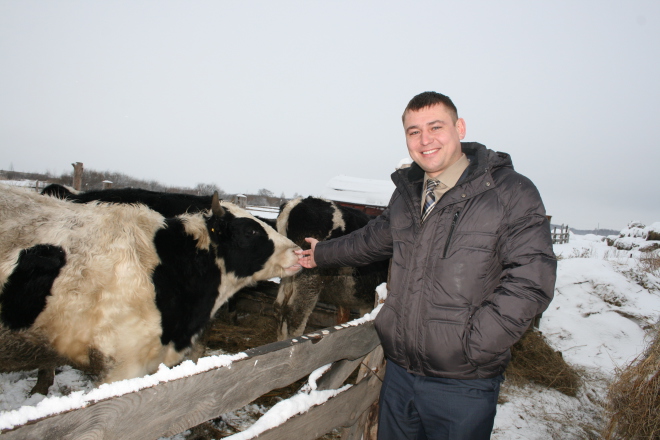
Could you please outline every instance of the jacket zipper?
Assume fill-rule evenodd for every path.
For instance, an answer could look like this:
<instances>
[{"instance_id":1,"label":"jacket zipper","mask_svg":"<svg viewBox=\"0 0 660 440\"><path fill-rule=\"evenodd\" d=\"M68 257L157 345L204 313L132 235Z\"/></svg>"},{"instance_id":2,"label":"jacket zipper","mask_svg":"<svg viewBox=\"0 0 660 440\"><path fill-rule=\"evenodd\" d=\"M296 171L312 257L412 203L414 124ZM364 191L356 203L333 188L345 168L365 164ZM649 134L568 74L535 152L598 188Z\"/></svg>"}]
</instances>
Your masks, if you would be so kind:
<instances>
[{"instance_id":1,"label":"jacket zipper","mask_svg":"<svg viewBox=\"0 0 660 440\"><path fill-rule=\"evenodd\" d=\"M443 254L443 258L447 258L446 257L451 239L458 219L460 212L460 210L454 214L449 233L446 242Z\"/></svg>"}]
</instances>

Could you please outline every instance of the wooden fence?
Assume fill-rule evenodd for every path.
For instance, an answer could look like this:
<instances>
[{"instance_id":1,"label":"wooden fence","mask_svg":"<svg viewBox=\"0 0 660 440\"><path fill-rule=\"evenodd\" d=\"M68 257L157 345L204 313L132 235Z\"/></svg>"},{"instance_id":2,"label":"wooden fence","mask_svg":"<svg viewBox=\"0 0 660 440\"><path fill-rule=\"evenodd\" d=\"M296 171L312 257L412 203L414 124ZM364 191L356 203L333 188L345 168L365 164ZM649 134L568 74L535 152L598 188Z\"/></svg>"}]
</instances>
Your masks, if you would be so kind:
<instances>
[{"instance_id":1,"label":"wooden fence","mask_svg":"<svg viewBox=\"0 0 660 440\"><path fill-rule=\"evenodd\" d=\"M362 366L355 385L324 403L290 419L281 425L259 435L258 439L281 439L314 440L337 427L344 427L342 438L347 440L374 439L372 428L364 425L368 419L373 420L384 369L382 352L372 320L361 325L349 327L333 327L297 338L265 345L245 352L247 357L228 366L218 368L91 404L86 407L48 417L2 432L0 436L3 440L29 439L40 440L102 439L107 440L142 440L174 435L201 423L242 407L268 392L288 385L304 377L321 366L333 363L332 367L317 381L318 390L339 388L357 367Z\"/></svg>"},{"instance_id":2,"label":"wooden fence","mask_svg":"<svg viewBox=\"0 0 660 440\"><path fill-rule=\"evenodd\" d=\"M553 227L552 236L552 240L553 244L560 244L569 243L569 229L568 225L560 225L559 228L559 232L557 231L558 227L557 226Z\"/></svg>"}]
</instances>

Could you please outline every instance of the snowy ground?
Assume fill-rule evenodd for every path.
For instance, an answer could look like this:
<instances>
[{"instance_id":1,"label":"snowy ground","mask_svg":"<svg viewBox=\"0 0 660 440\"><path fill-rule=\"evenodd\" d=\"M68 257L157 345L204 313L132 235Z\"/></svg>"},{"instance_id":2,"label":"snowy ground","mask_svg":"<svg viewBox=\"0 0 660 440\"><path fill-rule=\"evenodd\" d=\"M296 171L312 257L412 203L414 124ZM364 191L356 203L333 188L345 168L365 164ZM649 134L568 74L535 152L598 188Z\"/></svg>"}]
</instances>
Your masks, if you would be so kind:
<instances>
[{"instance_id":1,"label":"snowy ground","mask_svg":"<svg viewBox=\"0 0 660 440\"><path fill-rule=\"evenodd\" d=\"M622 251L607 246L602 237L573 235L569 244L555 245L555 252L560 257L555 298L543 316L540 328L553 347L563 353L564 359L582 372L584 383L576 398L568 397L556 391L532 385L520 388L504 383L502 393L506 401L498 407L493 439L504 440L578 439L593 438L603 424L602 402L609 382L614 376L617 367L622 367L642 351L645 345L646 330L660 319L660 277L638 271L639 252L634 250ZM240 354L235 356L217 356L206 358L206 365L196 366L191 363L170 369L163 369L154 375L104 386L94 390L84 376L70 368L64 368L58 373L47 397L36 395L28 398L27 393L36 381L36 371L5 374L0 374L0 429L10 427L45 411L56 412L115 394L120 394L181 375L191 374L197 368L212 368L240 358ZM273 407L261 421L262 425L271 425L284 418L287 413L304 411L311 403L329 397L315 390L313 377L309 385L298 396ZM235 425L246 429L253 419L268 410L252 405L225 416ZM229 438L250 438L245 432ZM171 440L183 440L186 435L177 435Z\"/></svg>"},{"instance_id":2,"label":"snowy ground","mask_svg":"<svg viewBox=\"0 0 660 440\"><path fill-rule=\"evenodd\" d=\"M602 428L604 420L602 404L605 399L608 384L613 378L617 367L623 367L644 350L646 330L660 319L660 280L657 276L639 273L639 251L620 251L605 244L600 237L592 235L580 236L572 235L569 244L555 245L555 253L560 257L555 297L541 320L540 329L555 349L561 351L565 360L582 371L583 385L574 399L555 391L532 385L520 388L504 385L503 394L509 400L498 407L493 438L500 440L529 440L598 438L595 434ZM651 288L641 287L640 281Z\"/></svg>"}]
</instances>

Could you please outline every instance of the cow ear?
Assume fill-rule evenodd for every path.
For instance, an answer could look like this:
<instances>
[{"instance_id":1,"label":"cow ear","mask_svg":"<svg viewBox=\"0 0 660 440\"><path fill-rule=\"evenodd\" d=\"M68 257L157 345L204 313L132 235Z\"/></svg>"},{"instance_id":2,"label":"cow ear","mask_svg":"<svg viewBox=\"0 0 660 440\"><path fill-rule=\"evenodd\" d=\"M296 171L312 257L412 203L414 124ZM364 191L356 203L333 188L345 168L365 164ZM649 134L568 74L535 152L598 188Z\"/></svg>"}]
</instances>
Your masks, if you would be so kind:
<instances>
[{"instance_id":1,"label":"cow ear","mask_svg":"<svg viewBox=\"0 0 660 440\"><path fill-rule=\"evenodd\" d=\"M225 209L220 205L218 193L219 192L215 191L212 198L212 202L211 207L213 215L219 218L223 217L225 214Z\"/></svg>"}]
</instances>

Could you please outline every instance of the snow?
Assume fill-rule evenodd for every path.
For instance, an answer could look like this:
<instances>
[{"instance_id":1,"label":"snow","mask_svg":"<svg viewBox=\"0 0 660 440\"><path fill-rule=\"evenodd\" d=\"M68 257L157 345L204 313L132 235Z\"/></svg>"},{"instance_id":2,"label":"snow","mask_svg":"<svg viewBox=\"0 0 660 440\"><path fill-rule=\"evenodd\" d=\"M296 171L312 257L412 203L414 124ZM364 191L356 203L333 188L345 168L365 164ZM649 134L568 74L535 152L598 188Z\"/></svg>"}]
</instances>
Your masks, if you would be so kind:
<instances>
[{"instance_id":1,"label":"snow","mask_svg":"<svg viewBox=\"0 0 660 440\"><path fill-rule=\"evenodd\" d=\"M271 219L276 219L279 213L279 207L263 206L247 206L246 209L251 215L262 218Z\"/></svg>"},{"instance_id":2,"label":"snow","mask_svg":"<svg viewBox=\"0 0 660 440\"><path fill-rule=\"evenodd\" d=\"M656 234L660 234L660 222L655 222L645 228L649 232L655 232Z\"/></svg>"},{"instance_id":3,"label":"snow","mask_svg":"<svg viewBox=\"0 0 660 440\"><path fill-rule=\"evenodd\" d=\"M33 396L34 405L27 403L26 395L36 379L36 369L31 378L19 378L18 382L11 382L12 375L26 373L18 373L0 374L0 381L3 397L0 415L0 429L9 429L36 419L78 408L82 408L91 403L110 398L119 396L153 386L159 383L181 378L220 367L231 367L232 362L248 357L244 352L233 355L210 356L199 359L197 363L186 361L174 367L169 368L162 364L157 372L143 377L119 381L93 388L89 382L80 383L80 376L74 375L73 382L67 382L62 373L56 375L55 383L61 387L74 391L67 395L60 392L45 398ZM83 390L77 390L82 385ZM69 372L68 368L63 372Z\"/></svg>"},{"instance_id":4,"label":"snow","mask_svg":"<svg viewBox=\"0 0 660 440\"><path fill-rule=\"evenodd\" d=\"M17 187L21 187L30 188L34 189L38 187L40 190L46 186L46 182L42 181L34 180L2 180L0 183L11 186Z\"/></svg>"},{"instance_id":5,"label":"snow","mask_svg":"<svg viewBox=\"0 0 660 440\"><path fill-rule=\"evenodd\" d=\"M387 205L395 188L392 180L381 180L367 179L340 175L329 180L326 184L326 188L321 197L327 199L335 201L342 202L384 207Z\"/></svg>"},{"instance_id":6,"label":"snow","mask_svg":"<svg viewBox=\"0 0 660 440\"><path fill-rule=\"evenodd\" d=\"M505 402L499 405L492 439L499 440L537 440L553 438L572 439L587 438L585 432L602 426L604 416L602 406L608 385L617 371L642 352L646 342L646 330L660 320L660 274L640 274L640 252L636 250L623 251L607 246L604 237L593 235L580 236L571 234L569 244L554 245L559 259L555 297L541 319L540 329L553 348L562 352L564 359L580 371L584 382L576 397L569 397L556 391L531 384L523 387L517 387L504 382L501 392ZM0 428L5 429L51 414L136 390L158 383L213 368L230 367L232 362L245 357L244 353L233 355L203 357L197 364L186 362L170 369L163 366L155 375L104 385L94 389L82 374L68 367L60 370L47 398L39 395L27 399L27 393L36 381L36 371L0 374ZM347 389L320 391L316 389L316 381L326 366L311 374L307 385L291 398L282 401L271 408L242 408L222 417L242 419L244 423L232 423L246 430L227 438L234 440L251 438L297 414L302 413ZM374 319L380 308L380 304L372 313L337 328L355 325ZM377 288L381 302L387 294L383 284ZM185 432L169 439L185 440ZM251 425L252 419L265 411L264 415Z\"/></svg>"},{"instance_id":7,"label":"snow","mask_svg":"<svg viewBox=\"0 0 660 440\"><path fill-rule=\"evenodd\" d=\"M330 368L331 364L328 364L312 372L309 377L308 382L298 393L291 397L276 404L257 421L247 429L239 433L225 438L229 440L245 440L253 438L265 431L280 425L295 415L308 411L311 407L322 404L331 398L350 388L353 385L346 385L335 390L331 390L317 391L316 380L326 371Z\"/></svg>"},{"instance_id":8,"label":"snow","mask_svg":"<svg viewBox=\"0 0 660 440\"><path fill-rule=\"evenodd\" d=\"M614 379L616 368L623 368L644 350L646 341L646 330L660 320L660 288L654 287L650 290L637 283L644 277L639 275L639 251L623 251L607 246L603 237L590 234L583 236L571 234L569 243L553 246L559 258L555 297L541 319L540 330L554 349L560 351L567 362L581 372L583 383L576 397L569 397L556 391L531 384L521 388L503 383L502 393L507 401L498 406L493 435L493 440L544 440L553 438L572 439L588 438L603 426L604 414L599 402L605 401L608 384Z\"/></svg>"}]
</instances>

